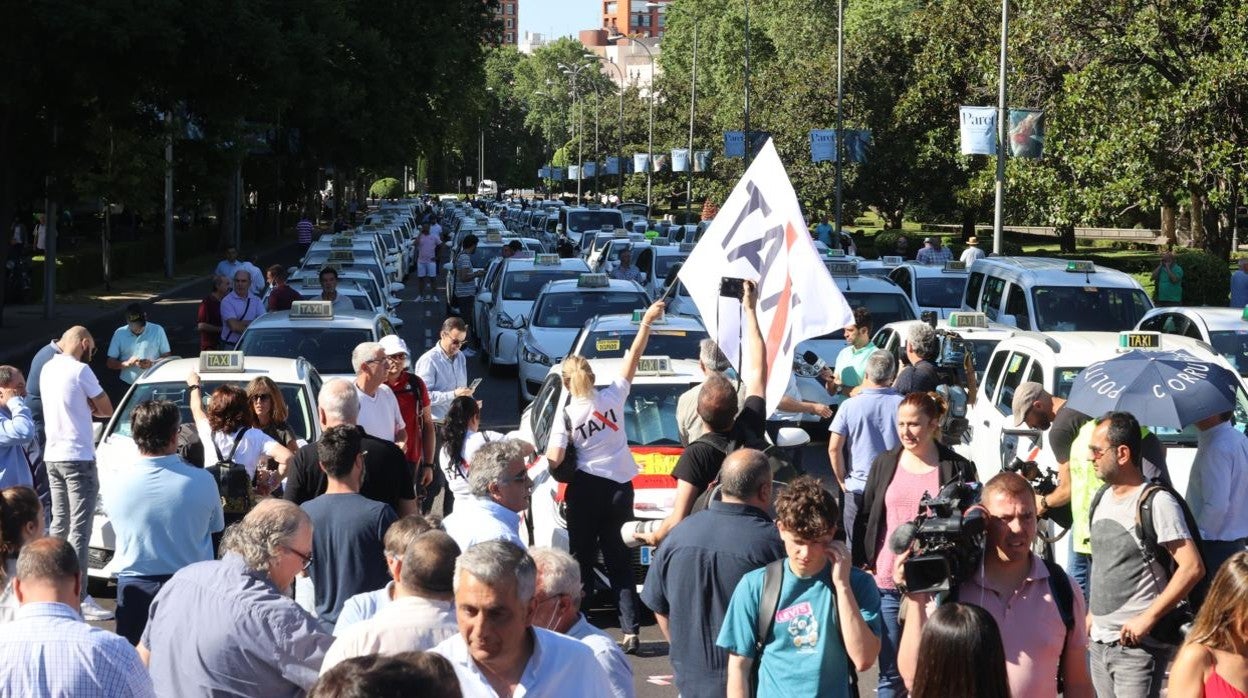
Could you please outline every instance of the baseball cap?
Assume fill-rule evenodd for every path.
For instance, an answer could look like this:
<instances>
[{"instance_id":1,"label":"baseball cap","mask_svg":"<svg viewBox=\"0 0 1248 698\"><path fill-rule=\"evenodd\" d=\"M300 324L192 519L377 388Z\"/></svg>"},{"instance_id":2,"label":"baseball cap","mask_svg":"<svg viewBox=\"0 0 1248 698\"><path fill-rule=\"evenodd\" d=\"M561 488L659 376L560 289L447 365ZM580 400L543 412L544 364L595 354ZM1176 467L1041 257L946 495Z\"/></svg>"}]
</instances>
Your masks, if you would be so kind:
<instances>
[{"instance_id":1,"label":"baseball cap","mask_svg":"<svg viewBox=\"0 0 1248 698\"><path fill-rule=\"evenodd\" d=\"M379 343L383 349L386 356L391 356L399 354L409 354L408 347L405 341L397 335L391 334L382 338Z\"/></svg>"},{"instance_id":2,"label":"baseball cap","mask_svg":"<svg viewBox=\"0 0 1248 698\"><path fill-rule=\"evenodd\" d=\"M1027 410L1031 408L1034 402L1042 398L1047 393L1040 383L1028 381L1020 384L1015 391L1012 400L1012 416L1011 421L1014 427L1019 427L1023 423Z\"/></svg>"}]
</instances>

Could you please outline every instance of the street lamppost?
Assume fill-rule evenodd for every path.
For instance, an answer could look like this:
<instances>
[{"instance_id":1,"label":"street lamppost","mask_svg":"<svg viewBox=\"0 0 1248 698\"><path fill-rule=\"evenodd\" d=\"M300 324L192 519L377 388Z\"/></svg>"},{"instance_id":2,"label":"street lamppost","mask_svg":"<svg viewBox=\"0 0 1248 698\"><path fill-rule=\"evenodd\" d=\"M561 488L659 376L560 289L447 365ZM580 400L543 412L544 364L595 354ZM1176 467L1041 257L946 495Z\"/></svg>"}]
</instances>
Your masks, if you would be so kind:
<instances>
[{"instance_id":1,"label":"street lamppost","mask_svg":"<svg viewBox=\"0 0 1248 698\"><path fill-rule=\"evenodd\" d=\"M838 245L842 229L843 202L843 128L843 20L844 0L837 0L837 79L836 126L835 193L835 228Z\"/></svg>"},{"instance_id":2,"label":"street lamppost","mask_svg":"<svg viewBox=\"0 0 1248 698\"><path fill-rule=\"evenodd\" d=\"M1006 86L1008 25L1009 21L1009 0L1002 0L998 98L998 138L995 190L993 253L999 256L1002 252L1003 236L1003 211L1006 167L1005 150L1009 142Z\"/></svg>"},{"instance_id":3,"label":"street lamppost","mask_svg":"<svg viewBox=\"0 0 1248 698\"><path fill-rule=\"evenodd\" d=\"M649 83L648 91L649 95L648 159L647 168L647 186L646 201L648 216L652 205L652 175L654 168L653 143L654 108L655 100L654 89L655 63L652 50L643 41L620 34L616 34L609 37L615 40L622 38L630 38L630 44L642 47L648 56L650 66Z\"/></svg>"},{"instance_id":4,"label":"street lamppost","mask_svg":"<svg viewBox=\"0 0 1248 698\"><path fill-rule=\"evenodd\" d=\"M581 72L589 67L589 63L579 63L569 66L558 62L558 67L562 72L570 77L574 102L577 110L578 124L576 128L578 149L577 184L577 196L578 204L582 202L583 158L583 143L584 139L583 128L583 105L577 85L578 78Z\"/></svg>"},{"instance_id":5,"label":"street lamppost","mask_svg":"<svg viewBox=\"0 0 1248 698\"><path fill-rule=\"evenodd\" d=\"M689 123L688 156L687 168L686 213L686 225L691 217L694 146L694 127L696 96L697 58L698 46L698 26L699 18L696 12L693 16L693 45L690 92L691 96ZM655 2L646 2L646 8L659 8L661 13L665 13L667 5Z\"/></svg>"},{"instance_id":6,"label":"street lamppost","mask_svg":"<svg viewBox=\"0 0 1248 698\"><path fill-rule=\"evenodd\" d=\"M745 147L744 160L745 169L749 168L751 157L750 116L750 34L749 11L749 0L744 0L744 131L743 138Z\"/></svg>"},{"instance_id":7,"label":"street lamppost","mask_svg":"<svg viewBox=\"0 0 1248 698\"><path fill-rule=\"evenodd\" d=\"M622 149L624 126L623 115L625 75L622 68L617 64L602 56L597 56L598 60L613 67L619 75L620 82L619 89L618 135L617 152L618 184L617 197L621 203L623 199L623 191L622 187L624 172L622 153Z\"/></svg>"}]
</instances>

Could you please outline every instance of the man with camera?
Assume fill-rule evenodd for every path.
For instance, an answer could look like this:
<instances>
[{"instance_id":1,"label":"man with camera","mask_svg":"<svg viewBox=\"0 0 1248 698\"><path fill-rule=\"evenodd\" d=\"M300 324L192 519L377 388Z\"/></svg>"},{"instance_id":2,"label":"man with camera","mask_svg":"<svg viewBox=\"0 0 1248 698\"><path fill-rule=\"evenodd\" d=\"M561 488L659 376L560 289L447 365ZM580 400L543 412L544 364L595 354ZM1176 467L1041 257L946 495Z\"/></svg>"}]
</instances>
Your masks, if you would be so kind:
<instances>
[{"instance_id":1,"label":"man with camera","mask_svg":"<svg viewBox=\"0 0 1248 698\"><path fill-rule=\"evenodd\" d=\"M1017 473L1003 472L990 479L983 489L981 505L985 511L986 546L981 565L949 595L956 600L981 606L991 614L999 626L1007 660L1006 670L1012 695L1045 698L1056 698L1060 689L1067 698L1091 697L1093 693L1086 657L1087 646L1086 611L1077 583L1054 563L1046 562L1030 550L1037 533L1036 499L1030 484ZM913 683L917 667L919 639L935 604L932 593L907 593L905 621L897 665L908 687ZM894 567L894 579L900 588L904 585L907 554L901 555Z\"/></svg>"}]
</instances>

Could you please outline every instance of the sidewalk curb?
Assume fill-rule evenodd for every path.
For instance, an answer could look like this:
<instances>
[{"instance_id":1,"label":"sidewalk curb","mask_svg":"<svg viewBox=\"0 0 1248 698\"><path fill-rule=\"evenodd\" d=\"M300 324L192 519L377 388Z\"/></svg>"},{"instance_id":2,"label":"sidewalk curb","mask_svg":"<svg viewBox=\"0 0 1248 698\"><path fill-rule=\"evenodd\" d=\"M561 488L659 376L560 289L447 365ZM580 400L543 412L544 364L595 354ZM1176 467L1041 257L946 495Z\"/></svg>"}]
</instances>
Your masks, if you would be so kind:
<instances>
[{"instance_id":1,"label":"sidewalk curb","mask_svg":"<svg viewBox=\"0 0 1248 698\"><path fill-rule=\"evenodd\" d=\"M120 304L114 308L102 311L91 318L88 324L97 326L102 323L119 321L122 317L126 306L132 303L149 304L156 303L181 293L186 290L198 285L206 286L213 274L209 273L195 279L179 284L160 293L138 301L130 301ZM0 351L0 364L12 364L23 357L36 353L49 342L60 338L58 337L46 337L15 346L8 346ZM295 247L296 243L283 241L278 245L262 252L258 257L264 259L279 255L288 249ZM263 269L263 265L256 263Z\"/></svg>"}]
</instances>

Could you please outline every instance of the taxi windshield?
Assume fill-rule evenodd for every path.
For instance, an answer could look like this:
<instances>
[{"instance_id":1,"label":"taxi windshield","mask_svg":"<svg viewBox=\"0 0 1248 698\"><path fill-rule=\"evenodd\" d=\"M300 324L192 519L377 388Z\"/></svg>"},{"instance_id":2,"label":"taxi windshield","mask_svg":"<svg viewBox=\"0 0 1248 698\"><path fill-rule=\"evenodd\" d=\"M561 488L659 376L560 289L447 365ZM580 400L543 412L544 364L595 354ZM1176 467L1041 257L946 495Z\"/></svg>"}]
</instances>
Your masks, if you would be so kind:
<instances>
[{"instance_id":1,"label":"taxi windshield","mask_svg":"<svg viewBox=\"0 0 1248 698\"><path fill-rule=\"evenodd\" d=\"M166 400L178 405L183 425L193 423L186 383L182 381L163 383L138 383L117 410L117 419L112 433L129 438L132 434L131 420L133 411L138 404L150 400ZM277 383L288 410L287 423L297 437L309 442L313 440L311 425L316 417L316 408L307 392L301 384L283 383ZM205 375L202 381L203 389L201 394L206 404L213 391L225 382L218 380L212 380ZM246 390L246 381L230 381L228 382Z\"/></svg>"},{"instance_id":2,"label":"taxi windshield","mask_svg":"<svg viewBox=\"0 0 1248 698\"><path fill-rule=\"evenodd\" d=\"M667 275L673 266L683 263L687 257L680 255L663 255L655 257L655 279L666 279Z\"/></svg>"},{"instance_id":3,"label":"taxi windshield","mask_svg":"<svg viewBox=\"0 0 1248 698\"><path fill-rule=\"evenodd\" d=\"M683 359L698 360L701 340L708 336L704 330L665 329L660 325L653 329L646 350L648 355L669 357L673 359ZM636 327L625 330L601 331L589 333L577 353L588 359L622 358L631 345L636 334Z\"/></svg>"},{"instance_id":4,"label":"taxi windshield","mask_svg":"<svg viewBox=\"0 0 1248 698\"><path fill-rule=\"evenodd\" d=\"M1218 331L1210 332L1210 343L1216 352L1222 355L1241 376L1248 376L1248 330L1234 330L1232 331Z\"/></svg>"},{"instance_id":5,"label":"taxi windshield","mask_svg":"<svg viewBox=\"0 0 1248 698\"><path fill-rule=\"evenodd\" d=\"M908 298L900 293L861 292L847 291L842 288L842 292L849 305L854 308L865 306L870 312L873 327L880 327L895 322L917 319ZM837 328L830 333L819 338L830 340L844 340L844 333L843 328Z\"/></svg>"},{"instance_id":6,"label":"taxi windshield","mask_svg":"<svg viewBox=\"0 0 1248 698\"><path fill-rule=\"evenodd\" d=\"M534 300L543 286L550 281L576 278L584 270L572 269L559 269L539 270L538 269L509 272L504 278L501 292L504 300Z\"/></svg>"},{"instance_id":7,"label":"taxi windshield","mask_svg":"<svg viewBox=\"0 0 1248 698\"><path fill-rule=\"evenodd\" d=\"M501 254L502 243L492 243L488 244L482 243L469 255L473 269L485 269L488 265L489 261Z\"/></svg>"},{"instance_id":8,"label":"taxi windshield","mask_svg":"<svg viewBox=\"0 0 1248 698\"><path fill-rule=\"evenodd\" d=\"M675 383L655 384L638 381L632 384L625 406L623 420L629 446L659 446L680 444L676 407L680 396L696 384L690 383Z\"/></svg>"},{"instance_id":9,"label":"taxi windshield","mask_svg":"<svg viewBox=\"0 0 1248 698\"><path fill-rule=\"evenodd\" d=\"M547 293L539 300L533 315L533 326L560 328L580 328L588 320L596 315L630 313L634 310L647 308L650 304L644 294L630 291L607 291L591 293Z\"/></svg>"},{"instance_id":10,"label":"taxi windshield","mask_svg":"<svg viewBox=\"0 0 1248 698\"><path fill-rule=\"evenodd\" d=\"M366 329L335 328L318 326L304 331L298 327L262 328L245 332L237 348L249 356L266 356L284 358L304 357L322 374L355 374L351 364L351 353L358 344L372 340L372 333Z\"/></svg>"},{"instance_id":11,"label":"taxi windshield","mask_svg":"<svg viewBox=\"0 0 1248 698\"><path fill-rule=\"evenodd\" d=\"M961 308L962 297L964 293L967 276L959 274L916 278L916 302L920 307L937 308Z\"/></svg>"},{"instance_id":12,"label":"taxi windshield","mask_svg":"<svg viewBox=\"0 0 1248 698\"><path fill-rule=\"evenodd\" d=\"M611 230L623 227L623 215L618 211L599 210L595 211L588 211L568 212L567 217L567 227L569 231L581 231L601 229L603 225L609 225Z\"/></svg>"},{"instance_id":13,"label":"taxi windshield","mask_svg":"<svg viewBox=\"0 0 1248 698\"><path fill-rule=\"evenodd\" d=\"M1032 290L1033 304L1036 314L1036 326L1041 332L1062 331L1121 331L1135 327L1144 314L1151 306L1144 292L1133 288L1118 288L1090 286L1038 287Z\"/></svg>"}]
</instances>

